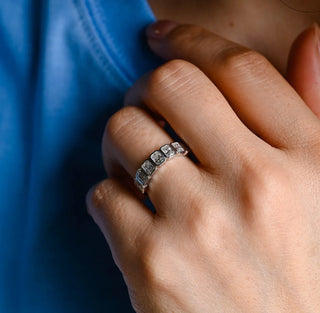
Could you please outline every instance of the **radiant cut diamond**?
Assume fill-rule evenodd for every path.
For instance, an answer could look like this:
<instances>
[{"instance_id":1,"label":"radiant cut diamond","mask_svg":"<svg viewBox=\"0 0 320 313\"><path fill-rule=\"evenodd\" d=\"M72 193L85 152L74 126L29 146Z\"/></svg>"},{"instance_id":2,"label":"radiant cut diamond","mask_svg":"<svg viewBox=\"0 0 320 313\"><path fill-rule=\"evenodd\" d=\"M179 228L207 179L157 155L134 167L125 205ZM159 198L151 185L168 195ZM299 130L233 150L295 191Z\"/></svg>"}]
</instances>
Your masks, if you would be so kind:
<instances>
[{"instance_id":1,"label":"radiant cut diamond","mask_svg":"<svg viewBox=\"0 0 320 313\"><path fill-rule=\"evenodd\" d=\"M169 158L176 154L176 153L173 147L172 147L168 144L165 145L160 148L160 149L164 155L168 158Z\"/></svg>"},{"instance_id":2,"label":"radiant cut diamond","mask_svg":"<svg viewBox=\"0 0 320 313\"><path fill-rule=\"evenodd\" d=\"M181 154L185 154L186 150L184 148L180 143L176 142L175 142L171 144L174 148L176 151L176 153Z\"/></svg>"},{"instance_id":3,"label":"radiant cut diamond","mask_svg":"<svg viewBox=\"0 0 320 313\"><path fill-rule=\"evenodd\" d=\"M141 167L145 172L146 174L150 176L155 171L156 167L156 166L153 162L148 159L141 165Z\"/></svg>"},{"instance_id":4,"label":"radiant cut diamond","mask_svg":"<svg viewBox=\"0 0 320 313\"><path fill-rule=\"evenodd\" d=\"M155 151L155 152L151 154L150 159L158 166L162 164L164 161L165 163L166 158L162 152L160 151Z\"/></svg>"}]
</instances>

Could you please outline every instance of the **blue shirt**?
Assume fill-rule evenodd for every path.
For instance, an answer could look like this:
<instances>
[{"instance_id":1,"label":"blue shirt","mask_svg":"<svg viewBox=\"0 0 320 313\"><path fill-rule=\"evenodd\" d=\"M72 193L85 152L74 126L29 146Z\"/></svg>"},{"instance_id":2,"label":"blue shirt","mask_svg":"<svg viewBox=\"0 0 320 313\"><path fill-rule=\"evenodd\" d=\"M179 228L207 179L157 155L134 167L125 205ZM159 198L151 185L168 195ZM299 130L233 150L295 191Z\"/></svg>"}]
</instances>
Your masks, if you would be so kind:
<instances>
[{"instance_id":1,"label":"blue shirt","mask_svg":"<svg viewBox=\"0 0 320 313\"><path fill-rule=\"evenodd\" d=\"M124 93L136 79L160 63L147 47L143 33L145 26L153 21L154 17L146 0L0 0L0 233L0 313L51 312L58 313L133 312L121 274L114 264L107 244L98 228L86 212L85 195L89 187L105 177L101 156L101 140L105 124L111 114L121 107Z\"/></svg>"}]
</instances>

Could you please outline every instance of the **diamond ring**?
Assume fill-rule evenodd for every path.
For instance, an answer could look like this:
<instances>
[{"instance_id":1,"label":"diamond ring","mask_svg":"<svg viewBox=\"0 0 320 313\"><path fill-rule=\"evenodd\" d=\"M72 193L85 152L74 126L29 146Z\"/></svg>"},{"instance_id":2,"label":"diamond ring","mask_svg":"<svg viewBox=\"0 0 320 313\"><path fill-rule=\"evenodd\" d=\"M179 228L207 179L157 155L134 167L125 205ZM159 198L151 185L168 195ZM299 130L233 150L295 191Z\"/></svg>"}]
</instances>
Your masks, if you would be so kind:
<instances>
[{"instance_id":1,"label":"diamond ring","mask_svg":"<svg viewBox=\"0 0 320 313\"><path fill-rule=\"evenodd\" d=\"M135 177L135 184L140 190L144 195L153 175L157 169L161 166L168 160L176 156L186 156L189 152L188 148L184 144L177 142L172 142L174 143L164 145L160 149L153 152L148 159L145 160L137 171Z\"/></svg>"}]
</instances>

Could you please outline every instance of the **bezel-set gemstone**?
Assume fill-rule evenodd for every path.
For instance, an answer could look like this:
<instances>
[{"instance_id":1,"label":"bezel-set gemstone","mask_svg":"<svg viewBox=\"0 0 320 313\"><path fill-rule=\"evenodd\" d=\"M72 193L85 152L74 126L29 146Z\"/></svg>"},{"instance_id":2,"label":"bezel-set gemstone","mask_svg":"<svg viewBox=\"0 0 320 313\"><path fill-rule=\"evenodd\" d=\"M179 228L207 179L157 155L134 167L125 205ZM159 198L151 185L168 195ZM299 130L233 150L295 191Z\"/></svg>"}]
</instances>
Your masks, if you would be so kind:
<instances>
[{"instance_id":1,"label":"bezel-set gemstone","mask_svg":"<svg viewBox=\"0 0 320 313\"><path fill-rule=\"evenodd\" d=\"M160 148L160 149L163 154L168 158L170 158L176 154L176 153L173 147L168 144L165 145Z\"/></svg>"},{"instance_id":2,"label":"bezel-set gemstone","mask_svg":"<svg viewBox=\"0 0 320 313\"><path fill-rule=\"evenodd\" d=\"M139 183L140 187L144 188L147 187L148 183L150 178L149 177L142 169L138 169L137 173L136 174L135 180Z\"/></svg>"},{"instance_id":3,"label":"bezel-set gemstone","mask_svg":"<svg viewBox=\"0 0 320 313\"><path fill-rule=\"evenodd\" d=\"M166 158L164 154L160 151L156 151L151 154L150 158L155 164L156 165L158 166L165 162Z\"/></svg>"},{"instance_id":4,"label":"bezel-set gemstone","mask_svg":"<svg viewBox=\"0 0 320 313\"><path fill-rule=\"evenodd\" d=\"M160 165L162 165L166 160L175 156L187 155L189 151L187 147L183 144L178 142L172 142L174 143L164 145L158 150L152 153L149 159L147 159L142 163L141 167L137 170L135 178L135 184L140 190L143 194L147 192L147 188L154 173Z\"/></svg>"},{"instance_id":5,"label":"bezel-set gemstone","mask_svg":"<svg viewBox=\"0 0 320 313\"><path fill-rule=\"evenodd\" d=\"M141 167L145 172L148 176L152 175L156 168L156 166L151 160L147 159L141 166Z\"/></svg>"},{"instance_id":6,"label":"bezel-set gemstone","mask_svg":"<svg viewBox=\"0 0 320 313\"><path fill-rule=\"evenodd\" d=\"M185 154L186 150L184 148L180 143L176 142L175 142L171 144L172 146L175 150L177 154Z\"/></svg>"}]
</instances>

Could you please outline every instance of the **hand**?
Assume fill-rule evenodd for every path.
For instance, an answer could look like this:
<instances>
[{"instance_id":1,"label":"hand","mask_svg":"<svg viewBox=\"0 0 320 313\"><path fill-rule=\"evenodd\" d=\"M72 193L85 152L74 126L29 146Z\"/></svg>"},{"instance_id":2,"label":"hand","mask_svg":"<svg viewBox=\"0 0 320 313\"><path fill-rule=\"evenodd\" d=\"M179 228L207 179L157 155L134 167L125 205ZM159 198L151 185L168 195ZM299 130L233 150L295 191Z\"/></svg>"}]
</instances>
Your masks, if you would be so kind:
<instances>
[{"instance_id":1,"label":"hand","mask_svg":"<svg viewBox=\"0 0 320 313\"><path fill-rule=\"evenodd\" d=\"M184 58L196 65L180 60L169 62L137 82L126 96L127 104L143 104L147 107L128 106L116 113L107 124L103 145L105 167L113 178L99 183L88 197L89 211L103 232L110 246L115 260L125 278L134 308L138 312L318 312L320 307L320 181L320 122L295 91L264 57L195 26L179 25L149 41L153 49L166 58ZM161 115L191 148L200 163L195 164L187 158L176 158L160 168L152 179L148 194L156 209L155 215L145 207L126 182L127 172L131 177L149 153L173 139L155 122L154 115Z\"/></svg>"}]
</instances>

